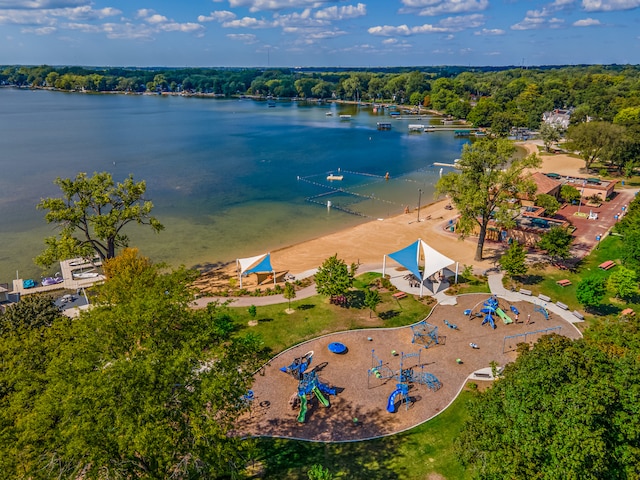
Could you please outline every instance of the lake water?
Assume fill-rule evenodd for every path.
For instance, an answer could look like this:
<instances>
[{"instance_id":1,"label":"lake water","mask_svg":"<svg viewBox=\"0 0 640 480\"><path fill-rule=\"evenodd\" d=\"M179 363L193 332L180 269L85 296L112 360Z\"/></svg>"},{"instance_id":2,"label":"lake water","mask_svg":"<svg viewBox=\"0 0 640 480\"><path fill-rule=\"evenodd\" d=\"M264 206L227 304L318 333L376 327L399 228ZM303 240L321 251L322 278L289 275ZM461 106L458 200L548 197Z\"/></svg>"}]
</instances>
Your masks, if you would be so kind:
<instances>
[{"instance_id":1,"label":"lake water","mask_svg":"<svg viewBox=\"0 0 640 480\"><path fill-rule=\"evenodd\" d=\"M110 171L117 181L132 173L135 179L147 181L147 197L155 203L154 214L167 228L157 235L143 227L130 228L131 244L156 261L191 267L224 263L239 257L256 255L360 223L401 213L406 205L417 206L419 189L423 189L422 205L433 201L433 186L441 169L432 162L451 162L458 157L465 139L455 138L451 132L409 134L408 123L427 123L431 120L391 120L386 113L374 113L370 107L300 104L292 102L278 102L275 107L248 99L235 100L153 96L72 94L0 88L0 282L9 281L18 269L22 278L38 277L43 273L31 260L43 249L43 238L56 232L35 207L41 198L60 194L53 181L57 177L73 177L79 172ZM375 124L380 121L392 123L392 131L378 131ZM341 182L326 181L329 171L345 176ZM350 120L340 120L341 113L353 115ZM327 200L338 208L326 209Z\"/></svg>"}]
</instances>

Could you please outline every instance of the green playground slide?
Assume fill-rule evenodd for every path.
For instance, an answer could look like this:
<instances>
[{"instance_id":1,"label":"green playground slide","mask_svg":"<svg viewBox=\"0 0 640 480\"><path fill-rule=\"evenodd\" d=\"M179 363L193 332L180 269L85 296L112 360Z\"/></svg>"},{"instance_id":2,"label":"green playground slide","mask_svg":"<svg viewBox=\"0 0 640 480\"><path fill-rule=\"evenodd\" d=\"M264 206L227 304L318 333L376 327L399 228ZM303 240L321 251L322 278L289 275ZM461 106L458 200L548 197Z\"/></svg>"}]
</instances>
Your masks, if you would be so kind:
<instances>
[{"instance_id":1,"label":"green playground slide","mask_svg":"<svg viewBox=\"0 0 640 480\"><path fill-rule=\"evenodd\" d=\"M325 407L329 407L330 405L329 401L321 392L317 387L313 387L312 391L316 397L317 397L321 404L325 406Z\"/></svg>"},{"instance_id":2,"label":"green playground slide","mask_svg":"<svg viewBox=\"0 0 640 480\"><path fill-rule=\"evenodd\" d=\"M504 324L509 324L513 323L513 321L502 309L498 308L497 307L496 312L501 319L502 319Z\"/></svg>"},{"instance_id":3,"label":"green playground slide","mask_svg":"<svg viewBox=\"0 0 640 480\"><path fill-rule=\"evenodd\" d=\"M296 420L300 423L304 423L307 411L307 400L306 395L301 395L299 396L301 404L300 407L300 412Z\"/></svg>"}]
</instances>

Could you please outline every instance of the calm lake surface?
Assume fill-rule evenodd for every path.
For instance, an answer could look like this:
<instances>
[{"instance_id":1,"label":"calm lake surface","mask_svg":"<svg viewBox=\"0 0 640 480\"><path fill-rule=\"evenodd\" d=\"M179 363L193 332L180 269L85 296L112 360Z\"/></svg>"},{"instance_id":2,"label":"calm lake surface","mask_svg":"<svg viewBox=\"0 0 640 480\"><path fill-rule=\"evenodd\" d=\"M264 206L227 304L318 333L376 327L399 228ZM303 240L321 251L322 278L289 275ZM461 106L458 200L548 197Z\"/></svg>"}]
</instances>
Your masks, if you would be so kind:
<instances>
[{"instance_id":1,"label":"calm lake surface","mask_svg":"<svg viewBox=\"0 0 640 480\"><path fill-rule=\"evenodd\" d=\"M155 203L154 214L167 228L158 235L138 226L130 229L131 244L156 261L191 267L225 263L238 257L256 255L364 222L401 213L406 205L417 206L418 190L422 188L422 205L433 201L433 186L440 172L433 162L454 162L466 140L454 137L452 132L409 134L408 123L429 123L431 119L391 120L387 113L374 113L370 107L277 102L275 107L248 99L239 100L129 95L93 95L0 88L0 282L10 281L19 269L20 278L38 278L43 272L31 261L44 247L43 239L56 231L44 221L44 212L34 208L41 198L60 194L53 181L57 177L73 177L79 172L109 171L117 182L130 174L147 182L147 197ZM331 183L325 179L330 172L343 174L344 180ZM376 123L392 122L392 131L378 131ZM352 115L351 120L341 120L340 114ZM335 207L328 211L327 200Z\"/></svg>"}]
</instances>

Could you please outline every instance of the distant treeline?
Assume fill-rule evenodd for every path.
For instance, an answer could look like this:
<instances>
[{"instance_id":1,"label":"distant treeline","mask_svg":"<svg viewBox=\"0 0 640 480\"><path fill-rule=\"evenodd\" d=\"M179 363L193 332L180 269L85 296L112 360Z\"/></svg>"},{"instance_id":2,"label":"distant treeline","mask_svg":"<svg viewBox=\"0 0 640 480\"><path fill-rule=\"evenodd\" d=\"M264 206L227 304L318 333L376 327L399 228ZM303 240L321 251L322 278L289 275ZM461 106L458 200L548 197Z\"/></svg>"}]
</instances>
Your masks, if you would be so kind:
<instances>
[{"instance_id":1,"label":"distant treeline","mask_svg":"<svg viewBox=\"0 0 640 480\"><path fill-rule=\"evenodd\" d=\"M618 65L583 65L579 66L547 66L532 68L504 67L473 67L355 68L348 69L330 68L243 68L128 68L92 67L10 66L0 67L0 84L36 88L52 88L66 91L207 94L224 96L249 95L268 97L384 102L427 107L468 121L478 127L491 127L498 132L502 126L538 129L543 111L573 107L572 122L581 122L588 118L612 122L620 110L640 106L640 66Z\"/></svg>"}]
</instances>

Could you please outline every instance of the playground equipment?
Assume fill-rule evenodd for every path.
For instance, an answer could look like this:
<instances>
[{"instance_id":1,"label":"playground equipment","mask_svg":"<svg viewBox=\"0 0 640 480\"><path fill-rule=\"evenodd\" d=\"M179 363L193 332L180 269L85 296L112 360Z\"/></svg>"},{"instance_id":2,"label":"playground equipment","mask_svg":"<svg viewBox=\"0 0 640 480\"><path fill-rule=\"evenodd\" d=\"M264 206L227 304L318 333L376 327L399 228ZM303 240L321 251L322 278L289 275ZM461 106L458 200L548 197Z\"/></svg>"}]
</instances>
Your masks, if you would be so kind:
<instances>
[{"instance_id":1,"label":"playground equipment","mask_svg":"<svg viewBox=\"0 0 640 480\"><path fill-rule=\"evenodd\" d=\"M385 382L393 378L396 382L396 388L389 397L387 404L387 411L395 414L397 401L400 397L400 404L405 404L407 410L411 400L408 393L412 383L426 386L429 390L436 391L441 388L442 384L436 376L430 373L424 371L424 366L421 362L421 350L416 353L401 353L399 357L399 370L393 370L376 355L374 350L372 350L372 367L368 372L368 387L371 388L369 380L372 376L379 380ZM417 358L416 363L411 367L405 369L405 362L411 358ZM420 371L416 370L419 365Z\"/></svg>"},{"instance_id":2,"label":"playground equipment","mask_svg":"<svg viewBox=\"0 0 640 480\"><path fill-rule=\"evenodd\" d=\"M547 309L546 308L546 304L541 304L543 303L538 304L537 301L534 305L534 312L537 312L542 314L545 319L545 320L549 320L549 314Z\"/></svg>"},{"instance_id":3,"label":"playground equipment","mask_svg":"<svg viewBox=\"0 0 640 480\"><path fill-rule=\"evenodd\" d=\"M328 399L325 395L336 395L336 389L330 387L319 380L316 371L317 367L307 373L307 369L311 364L314 352L309 350L305 355L295 358L291 364L285 367L279 368L283 372L289 374L298 381L297 396L300 403L300 411L297 419L299 423L304 423L308 409L308 396L313 394L324 407L329 407L330 403ZM290 401L290 405L294 406L293 399L297 398L295 394Z\"/></svg>"},{"instance_id":4,"label":"playground equipment","mask_svg":"<svg viewBox=\"0 0 640 480\"><path fill-rule=\"evenodd\" d=\"M501 319L505 325L508 324L513 323L513 321L505 312L501 307L499 303L498 299L495 295L486 300L483 304L483 308L479 310L486 315L481 325L488 323L494 329L496 328L495 321L495 315ZM511 307L512 311L516 307ZM517 314L517 310L513 313Z\"/></svg>"},{"instance_id":5,"label":"playground equipment","mask_svg":"<svg viewBox=\"0 0 640 480\"><path fill-rule=\"evenodd\" d=\"M438 330L436 326L430 324L423 320L423 321L411 326L411 329L413 334L412 343L420 344L425 348L429 348L431 345L439 343L438 338Z\"/></svg>"},{"instance_id":6,"label":"playground equipment","mask_svg":"<svg viewBox=\"0 0 640 480\"><path fill-rule=\"evenodd\" d=\"M457 325L455 324L450 323L448 320L445 319L443 320L445 325L450 328L456 330L458 329Z\"/></svg>"},{"instance_id":7,"label":"playground equipment","mask_svg":"<svg viewBox=\"0 0 640 480\"><path fill-rule=\"evenodd\" d=\"M300 423L304 423L308 409L308 402L307 395L314 395L324 407L329 407L330 403L328 399L325 395L336 395L336 389L330 387L319 380L316 373L314 369L310 372L304 373L298 385L298 396L300 400L300 411L297 420Z\"/></svg>"},{"instance_id":8,"label":"playground equipment","mask_svg":"<svg viewBox=\"0 0 640 480\"><path fill-rule=\"evenodd\" d=\"M516 350L518 343L533 343L532 337L538 338L543 335L547 335L555 332L556 333L560 334L561 326L557 326L539 330L527 332L520 334L505 336L503 342L503 353Z\"/></svg>"},{"instance_id":9,"label":"playground equipment","mask_svg":"<svg viewBox=\"0 0 640 480\"><path fill-rule=\"evenodd\" d=\"M281 367L280 370L291 375L295 378L299 380L301 379L304 373L311 364L314 351L310 351L301 357L295 358L293 362L289 365L285 367Z\"/></svg>"}]
</instances>

